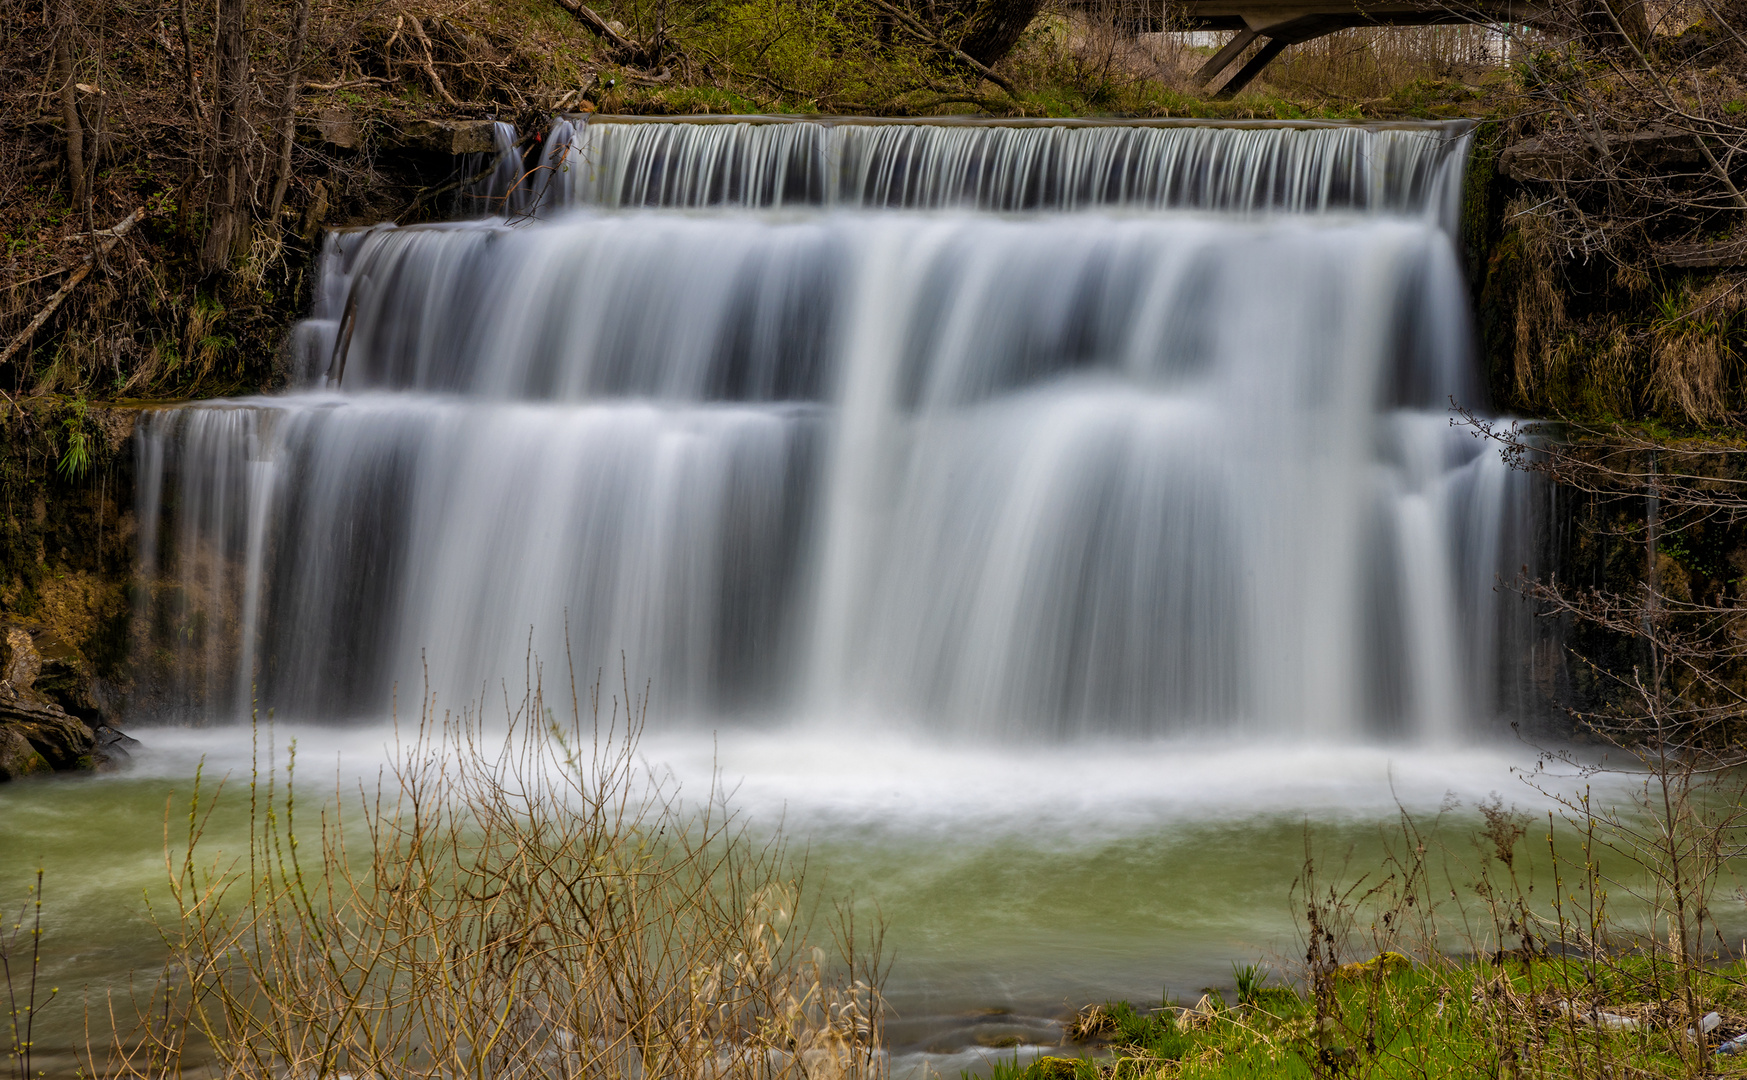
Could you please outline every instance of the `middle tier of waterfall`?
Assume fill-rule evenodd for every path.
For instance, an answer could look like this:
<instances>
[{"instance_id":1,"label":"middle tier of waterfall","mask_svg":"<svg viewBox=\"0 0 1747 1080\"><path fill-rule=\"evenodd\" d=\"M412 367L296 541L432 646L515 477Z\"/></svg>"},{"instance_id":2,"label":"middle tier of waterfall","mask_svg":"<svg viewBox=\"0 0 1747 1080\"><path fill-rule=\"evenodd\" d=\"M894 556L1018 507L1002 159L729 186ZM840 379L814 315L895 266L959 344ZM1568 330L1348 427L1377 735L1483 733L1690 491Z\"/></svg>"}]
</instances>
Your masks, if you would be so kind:
<instances>
[{"instance_id":1,"label":"middle tier of waterfall","mask_svg":"<svg viewBox=\"0 0 1747 1080\"><path fill-rule=\"evenodd\" d=\"M1447 237L1418 223L1311 217L1245 226L1213 218L1068 216L1004 219L974 215L829 214L799 217L580 213L528 228L484 222L336 234L329 242L319 303L295 336L301 369L317 385L330 378L347 391L417 390L493 398L582 400L608 395L682 400L819 400L839 397L871 331L878 333L894 404L909 409L962 405L1066 374L1102 372L1148 388L1234 378L1287 410L1358 394L1357 406L1441 408L1475 398L1461 276Z\"/></svg>"}]
</instances>

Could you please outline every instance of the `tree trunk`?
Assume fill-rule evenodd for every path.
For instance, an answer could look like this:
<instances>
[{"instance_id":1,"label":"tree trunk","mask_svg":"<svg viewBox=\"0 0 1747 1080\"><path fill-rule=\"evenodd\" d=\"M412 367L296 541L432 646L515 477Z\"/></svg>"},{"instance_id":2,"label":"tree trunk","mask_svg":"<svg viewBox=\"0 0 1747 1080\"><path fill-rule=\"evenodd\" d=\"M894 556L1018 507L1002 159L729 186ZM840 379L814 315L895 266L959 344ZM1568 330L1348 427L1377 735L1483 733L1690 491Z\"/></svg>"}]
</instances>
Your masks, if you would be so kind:
<instances>
[{"instance_id":1,"label":"tree trunk","mask_svg":"<svg viewBox=\"0 0 1747 1080\"><path fill-rule=\"evenodd\" d=\"M266 219L270 223L276 223L283 204L290 178L295 131L296 105L301 73L302 58L307 41L311 0L297 0L293 46L285 81L284 95L279 122L280 141L275 179Z\"/></svg>"},{"instance_id":2,"label":"tree trunk","mask_svg":"<svg viewBox=\"0 0 1747 1080\"><path fill-rule=\"evenodd\" d=\"M1012 51L1027 28L1043 8L1042 0L990 0L969 4L960 1L945 3L945 7L965 14L965 32L959 47L981 63L992 65Z\"/></svg>"},{"instance_id":3,"label":"tree trunk","mask_svg":"<svg viewBox=\"0 0 1747 1080\"><path fill-rule=\"evenodd\" d=\"M209 204L209 227L201 259L208 272L228 267L246 252L250 245L254 188L249 175L249 152L254 133L250 119L250 63L247 24L247 0L218 0L217 54L218 104L216 129L215 186Z\"/></svg>"},{"instance_id":4,"label":"tree trunk","mask_svg":"<svg viewBox=\"0 0 1747 1080\"><path fill-rule=\"evenodd\" d=\"M190 120L198 137L202 134L205 112L196 87L195 66L187 8L187 0L178 0L178 12L183 61L184 86L188 104Z\"/></svg>"},{"instance_id":5,"label":"tree trunk","mask_svg":"<svg viewBox=\"0 0 1747 1080\"><path fill-rule=\"evenodd\" d=\"M76 23L71 0L56 0L55 68L60 82L60 100L66 139L66 156L70 179L71 203L75 211L82 209L86 200L86 172L84 158L84 134L78 108L74 58Z\"/></svg>"}]
</instances>

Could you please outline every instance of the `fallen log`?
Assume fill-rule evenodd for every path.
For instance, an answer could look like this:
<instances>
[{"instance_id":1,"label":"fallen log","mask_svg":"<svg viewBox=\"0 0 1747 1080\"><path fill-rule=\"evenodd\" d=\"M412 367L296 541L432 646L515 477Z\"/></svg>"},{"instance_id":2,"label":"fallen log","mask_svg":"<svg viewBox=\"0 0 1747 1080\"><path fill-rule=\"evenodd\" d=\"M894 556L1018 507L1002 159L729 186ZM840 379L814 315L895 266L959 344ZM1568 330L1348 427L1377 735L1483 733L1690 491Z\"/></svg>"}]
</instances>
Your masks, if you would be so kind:
<instances>
[{"instance_id":1,"label":"fallen log","mask_svg":"<svg viewBox=\"0 0 1747 1080\"><path fill-rule=\"evenodd\" d=\"M557 4L587 26L597 35L605 39L619 54L628 59L642 60L647 50L644 45L628 38L612 28L609 22L591 8L577 0L554 0Z\"/></svg>"},{"instance_id":2,"label":"fallen log","mask_svg":"<svg viewBox=\"0 0 1747 1080\"><path fill-rule=\"evenodd\" d=\"M86 256L83 263L56 292L19 335L15 337L0 356L0 366L10 361L54 314L74 289L95 267L97 258L108 254L143 216L143 209L137 209L105 232L107 237L94 253Z\"/></svg>"},{"instance_id":3,"label":"fallen log","mask_svg":"<svg viewBox=\"0 0 1747 1080\"><path fill-rule=\"evenodd\" d=\"M970 67L984 78L1004 90L1011 96L1017 98L1017 91L1010 82L960 48L944 40L935 32L903 9L887 0L874 0L875 4L923 40L950 53L960 61Z\"/></svg>"}]
</instances>

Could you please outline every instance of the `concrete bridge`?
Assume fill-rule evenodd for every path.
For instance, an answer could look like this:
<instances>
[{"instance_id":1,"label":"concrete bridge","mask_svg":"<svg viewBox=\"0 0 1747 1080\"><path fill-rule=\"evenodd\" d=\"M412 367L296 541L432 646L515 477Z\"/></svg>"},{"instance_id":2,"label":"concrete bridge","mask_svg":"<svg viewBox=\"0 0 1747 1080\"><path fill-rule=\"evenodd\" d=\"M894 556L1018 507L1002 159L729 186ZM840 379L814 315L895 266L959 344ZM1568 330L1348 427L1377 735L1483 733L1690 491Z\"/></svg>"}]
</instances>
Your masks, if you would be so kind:
<instances>
[{"instance_id":1,"label":"concrete bridge","mask_svg":"<svg viewBox=\"0 0 1747 1080\"><path fill-rule=\"evenodd\" d=\"M1234 31L1234 36L1199 69L1196 80L1210 90L1253 43L1263 41L1260 49L1219 87L1217 96L1227 97L1247 86L1285 47L1344 29L1371 26L1419 26L1445 24L1546 24L1553 13L1547 4L1508 0L1380 0L1373 2L1332 0L1185 0L1176 10L1172 29Z\"/></svg>"}]
</instances>

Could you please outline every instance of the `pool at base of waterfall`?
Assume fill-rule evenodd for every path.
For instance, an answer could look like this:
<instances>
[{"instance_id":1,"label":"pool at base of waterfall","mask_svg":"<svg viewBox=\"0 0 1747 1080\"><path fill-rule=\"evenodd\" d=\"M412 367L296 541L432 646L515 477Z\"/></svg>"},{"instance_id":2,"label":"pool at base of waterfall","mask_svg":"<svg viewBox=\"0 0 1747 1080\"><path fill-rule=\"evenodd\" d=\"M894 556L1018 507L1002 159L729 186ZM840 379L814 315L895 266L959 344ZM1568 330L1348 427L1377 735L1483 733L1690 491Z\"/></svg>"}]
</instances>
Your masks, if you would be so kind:
<instances>
[{"instance_id":1,"label":"pool at base of waterfall","mask_svg":"<svg viewBox=\"0 0 1747 1080\"><path fill-rule=\"evenodd\" d=\"M1308 857L1344 880L1379 869L1405 812L1447 834L1456 879L1482 799L1548 808L1532 749L1497 739L1511 721L1543 715L1556 647L1523 598L1496 586L1541 565L1543 489L1452 420L1451 404L1484 405L1456 229L1471 124L903 124L825 120L643 123L558 120L527 161L504 124L498 159L462 201L529 216L336 231L326 240L309 317L291 333L292 393L152 410L137 430L139 574L132 731L146 744L126 775L0 788L0 886L46 867L47 968L63 988L122 989L164 961L141 895L163 896L165 819L179 836L194 775L231 777L204 846L242 850L253 747L282 765L296 739L301 814L376 783L412 689L489 714L542 658L615 673L650 696L641 756L691 800L721 791L754 832L781 829L807 857L808 888L886 926L893 1073L947 1075L1058 1041L1068 1010L1091 1001L1188 999L1231 980L1234 961L1289 969L1298 947L1292 892ZM43 1043L65 1056L80 1031L72 1002L46 1014Z\"/></svg>"},{"instance_id":2,"label":"pool at base of waterfall","mask_svg":"<svg viewBox=\"0 0 1747 1080\"><path fill-rule=\"evenodd\" d=\"M1521 748L1336 746L1267 741L1248 746L1180 741L1023 747L959 744L855 728L834 722L711 731L663 726L644 735L641 755L688 793L706 792L713 777L755 832L780 827L807 856L807 881L821 897L846 898L887 925L889 1045L896 1076L952 1075L1059 1041L1061 1020L1080 1005L1116 998L1157 1005L1162 996L1191 1003L1206 986L1230 988L1232 964L1262 962L1285 974L1299 952L1292 891L1309 850L1342 880L1378 873L1404 810L1448 846L1457 862L1470 855L1475 806L1496 792L1526 809L1544 813L1549 799L1521 778L1534 762ZM147 728L132 772L76 782L52 781L0 786L0 877L10 911L35 867L44 867L45 972L63 998L43 1015L45 1060L60 1060L81 1037L80 1001L152 982L165 958L142 897L165 907L164 820L180 836L197 766L207 791L227 777L206 842L209 853L240 851L246 842L247 787L255 745L249 727ZM376 723L335 728L282 724L261 731L260 754L283 765L295 741L304 820L315 821L316 804L375 784L379 768L396 756L393 729Z\"/></svg>"}]
</instances>

